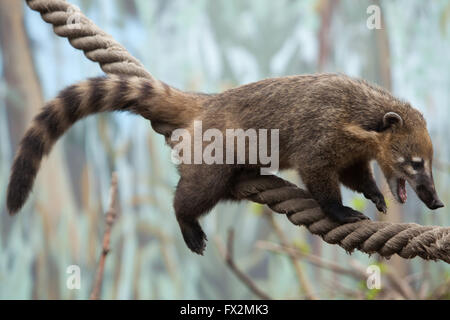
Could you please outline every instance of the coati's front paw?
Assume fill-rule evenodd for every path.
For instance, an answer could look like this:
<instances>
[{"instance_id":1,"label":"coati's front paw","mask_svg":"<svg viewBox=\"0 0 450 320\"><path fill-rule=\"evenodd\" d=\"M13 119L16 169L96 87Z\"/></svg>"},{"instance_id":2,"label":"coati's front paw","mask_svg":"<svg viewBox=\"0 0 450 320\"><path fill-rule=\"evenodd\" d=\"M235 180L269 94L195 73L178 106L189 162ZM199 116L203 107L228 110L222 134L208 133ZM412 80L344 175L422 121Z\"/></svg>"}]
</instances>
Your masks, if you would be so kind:
<instances>
[{"instance_id":1,"label":"coati's front paw","mask_svg":"<svg viewBox=\"0 0 450 320\"><path fill-rule=\"evenodd\" d=\"M383 194L379 193L377 194L369 195L365 195L366 198L372 201L375 205L378 211L382 212L386 214L387 212L387 207Z\"/></svg>"},{"instance_id":2,"label":"coati's front paw","mask_svg":"<svg viewBox=\"0 0 450 320\"><path fill-rule=\"evenodd\" d=\"M342 224L349 223L357 222L363 220L369 219L369 218L360 212L353 209L352 208L340 205L335 205L337 206L330 206L324 209L323 209L325 213L326 214L333 220Z\"/></svg>"},{"instance_id":3,"label":"coati's front paw","mask_svg":"<svg viewBox=\"0 0 450 320\"><path fill-rule=\"evenodd\" d=\"M190 250L197 254L202 255L206 247L207 238L200 225L197 221L193 222L184 222L180 223L180 226L183 237L186 244Z\"/></svg>"}]
</instances>

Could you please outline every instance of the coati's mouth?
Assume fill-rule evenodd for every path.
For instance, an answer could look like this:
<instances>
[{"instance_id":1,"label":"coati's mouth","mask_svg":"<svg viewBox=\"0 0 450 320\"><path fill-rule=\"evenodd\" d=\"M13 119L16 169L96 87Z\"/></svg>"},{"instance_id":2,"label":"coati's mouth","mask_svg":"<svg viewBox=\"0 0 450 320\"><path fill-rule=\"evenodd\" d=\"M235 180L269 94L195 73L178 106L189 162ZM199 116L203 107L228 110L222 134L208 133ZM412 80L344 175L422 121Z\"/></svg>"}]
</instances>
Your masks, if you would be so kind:
<instances>
[{"instance_id":1,"label":"coati's mouth","mask_svg":"<svg viewBox=\"0 0 450 320\"><path fill-rule=\"evenodd\" d=\"M406 202L407 198L406 184L406 180L402 178L398 178L397 181L397 195L399 202L404 203Z\"/></svg>"},{"instance_id":2,"label":"coati's mouth","mask_svg":"<svg viewBox=\"0 0 450 320\"><path fill-rule=\"evenodd\" d=\"M413 177L407 177L395 176L389 179L388 182L391 192L396 200L403 205L407 201L406 180L422 202L430 209L434 210L443 207L444 205L437 195L432 178L422 175L416 175Z\"/></svg>"},{"instance_id":3,"label":"coati's mouth","mask_svg":"<svg viewBox=\"0 0 450 320\"><path fill-rule=\"evenodd\" d=\"M406 181L404 178L396 177L389 179L388 183L392 194L393 194L395 199L400 203L404 204L407 200Z\"/></svg>"}]
</instances>

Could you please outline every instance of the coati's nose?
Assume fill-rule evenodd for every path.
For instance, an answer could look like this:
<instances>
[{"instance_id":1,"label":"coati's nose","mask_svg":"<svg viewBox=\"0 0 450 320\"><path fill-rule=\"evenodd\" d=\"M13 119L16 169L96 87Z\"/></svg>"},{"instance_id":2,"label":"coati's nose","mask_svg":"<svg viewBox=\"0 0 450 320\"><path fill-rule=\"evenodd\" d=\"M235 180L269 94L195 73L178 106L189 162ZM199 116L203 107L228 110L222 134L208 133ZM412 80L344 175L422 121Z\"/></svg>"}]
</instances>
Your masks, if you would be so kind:
<instances>
[{"instance_id":1,"label":"coati's nose","mask_svg":"<svg viewBox=\"0 0 450 320\"><path fill-rule=\"evenodd\" d=\"M436 199L430 204L429 208L433 210L444 207L444 205L441 200L437 199Z\"/></svg>"},{"instance_id":2,"label":"coati's nose","mask_svg":"<svg viewBox=\"0 0 450 320\"><path fill-rule=\"evenodd\" d=\"M425 204L429 209L433 210L444 207L444 205L440 199L439 198L436 192L433 184L426 184L428 185L421 184L423 185L418 185L416 188L416 192L419 197Z\"/></svg>"}]
</instances>

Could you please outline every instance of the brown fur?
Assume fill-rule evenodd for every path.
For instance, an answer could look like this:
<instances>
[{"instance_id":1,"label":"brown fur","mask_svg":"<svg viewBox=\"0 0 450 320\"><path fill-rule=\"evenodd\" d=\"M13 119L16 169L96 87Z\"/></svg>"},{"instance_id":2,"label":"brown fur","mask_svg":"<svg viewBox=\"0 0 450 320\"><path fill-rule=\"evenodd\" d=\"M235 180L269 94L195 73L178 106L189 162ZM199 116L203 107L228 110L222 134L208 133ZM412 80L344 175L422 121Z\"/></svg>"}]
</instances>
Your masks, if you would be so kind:
<instances>
[{"instance_id":1,"label":"brown fur","mask_svg":"<svg viewBox=\"0 0 450 320\"><path fill-rule=\"evenodd\" d=\"M380 211L387 211L384 198L375 183L369 163L373 159L378 161L386 175L395 171L395 158L412 153L425 154L431 161L432 149L425 122L421 114L407 103L395 98L385 90L361 80L334 74L319 74L269 79L235 88L216 95L207 95L183 93L159 82L153 83L140 79L106 78L102 80L91 80L67 89L37 117L31 129L27 132L14 164L8 194L8 208L15 213L23 204L29 191L43 155L48 153L52 144L78 119L95 112L125 110L139 114L155 123L168 138L175 128L187 128L192 131L193 120L202 120L203 129L216 128L224 132L229 128L280 129L280 169L292 168L297 169L305 185L326 214L340 222L351 222L366 218L362 214L350 208L343 206L339 187L341 183L371 199ZM208 212L221 200L233 200L230 191L236 175L244 171L250 174L257 174L259 165L232 165L180 164L179 171L181 176L175 195L174 206L183 236L189 248L198 254L203 252L206 238L198 222L198 217ZM405 125L399 126L393 122L386 124L383 117L389 112L394 112L400 116Z\"/></svg>"},{"instance_id":2,"label":"brown fur","mask_svg":"<svg viewBox=\"0 0 450 320\"><path fill-rule=\"evenodd\" d=\"M7 195L7 206L11 214L15 213L21 209L30 192L43 157L49 153L54 143L78 120L95 113L113 111L128 111L158 122L165 123L167 128L187 126L193 117L197 116L201 110L202 95L183 93L161 82L134 77L123 77L112 76L104 78L94 78L69 87L62 91L56 98L49 102L36 117L23 138L13 164Z\"/></svg>"}]
</instances>

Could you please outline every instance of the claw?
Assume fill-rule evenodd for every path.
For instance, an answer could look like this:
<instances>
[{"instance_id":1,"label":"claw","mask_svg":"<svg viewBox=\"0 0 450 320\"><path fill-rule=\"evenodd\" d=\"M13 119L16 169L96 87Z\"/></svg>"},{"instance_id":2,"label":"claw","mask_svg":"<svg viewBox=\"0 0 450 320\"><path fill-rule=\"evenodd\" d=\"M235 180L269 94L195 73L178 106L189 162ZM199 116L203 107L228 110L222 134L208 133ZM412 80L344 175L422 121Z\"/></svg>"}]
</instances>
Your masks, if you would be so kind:
<instances>
[{"instance_id":1,"label":"claw","mask_svg":"<svg viewBox=\"0 0 450 320\"><path fill-rule=\"evenodd\" d=\"M342 206L337 206L333 208L331 208L326 212L329 216L332 219L342 224L358 222L358 221L365 220L369 219L369 218L360 212L348 207Z\"/></svg>"},{"instance_id":2,"label":"claw","mask_svg":"<svg viewBox=\"0 0 450 320\"><path fill-rule=\"evenodd\" d=\"M206 245L207 238L197 221L189 223L184 223L180 224L184 240L189 249L195 253L201 255L203 255Z\"/></svg>"},{"instance_id":3,"label":"claw","mask_svg":"<svg viewBox=\"0 0 450 320\"><path fill-rule=\"evenodd\" d=\"M378 195L366 196L366 198L371 200L375 205L378 211L379 211L385 214L387 213L387 206L385 202L384 196L381 194L376 194Z\"/></svg>"},{"instance_id":4,"label":"claw","mask_svg":"<svg viewBox=\"0 0 450 320\"><path fill-rule=\"evenodd\" d=\"M387 207L384 201L384 199L382 203L377 203L376 206L378 210L379 211L385 214L387 213Z\"/></svg>"}]
</instances>

